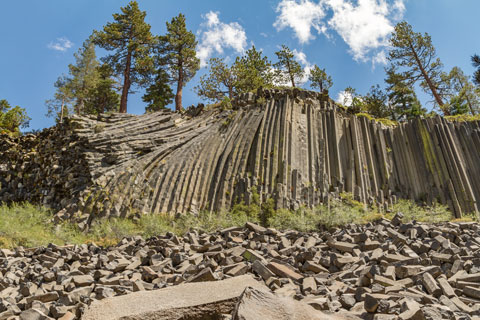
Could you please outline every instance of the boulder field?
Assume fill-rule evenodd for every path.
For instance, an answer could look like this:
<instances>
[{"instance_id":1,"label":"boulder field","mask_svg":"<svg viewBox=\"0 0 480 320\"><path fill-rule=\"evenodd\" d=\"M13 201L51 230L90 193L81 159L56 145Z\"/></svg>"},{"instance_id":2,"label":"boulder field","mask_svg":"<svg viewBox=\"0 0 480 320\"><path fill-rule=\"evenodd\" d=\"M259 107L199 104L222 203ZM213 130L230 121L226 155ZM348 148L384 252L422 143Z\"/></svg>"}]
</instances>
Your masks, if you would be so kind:
<instances>
[{"instance_id":1,"label":"boulder field","mask_svg":"<svg viewBox=\"0 0 480 320\"><path fill-rule=\"evenodd\" d=\"M384 219L364 225L353 225L310 233L276 230L249 223L242 227L229 228L212 233L193 230L182 236L166 234L146 239L139 237L125 238L115 246L105 248L90 244L60 247L54 245L30 249L22 248L0 250L0 319L69 319L163 319L373 319L480 319L480 224L467 222L428 224L414 222L402 223L400 214L390 221Z\"/></svg>"}]
</instances>

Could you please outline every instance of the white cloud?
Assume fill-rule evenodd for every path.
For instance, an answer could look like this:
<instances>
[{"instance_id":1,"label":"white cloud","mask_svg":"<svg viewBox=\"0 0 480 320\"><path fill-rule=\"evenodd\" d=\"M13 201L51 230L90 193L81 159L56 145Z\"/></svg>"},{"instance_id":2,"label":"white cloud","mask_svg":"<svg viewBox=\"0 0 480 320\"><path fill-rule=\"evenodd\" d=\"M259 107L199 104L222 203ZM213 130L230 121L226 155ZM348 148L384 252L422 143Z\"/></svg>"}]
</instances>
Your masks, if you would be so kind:
<instances>
[{"instance_id":1,"label":"white cloud","mask_svg":"<svg viewBox=\"0 0 480 320\"><path fill-rule=\"evenodd\" d=\"M338 33L348 45L355 60L360 61L367 61L372 59L371 54L375 56L372 61L379 62L378 58L382 56L381 51L388 46L388 37L394 29L390 17L393 11L397 11L395 4L391 5L385 0L359 0L356 6L345 0L326 0L333 11L333 17L329 20L328 25Z\"/></svg>"},{"instance_id":2,"label":"white cloud","mask_svg":"<svg viewBox=\"0 0 480 320\"><path fill-rule=\"evenodd\" d=\"M351 93L346 91L343 91L339 92L337 97L336 102L343 105L347 107L349 107L352 105L353 101L353 97Z\"/></svg>"},{"instance_id":3,"label":"white cloud","mask_svg":"<svg viewBox=\"0 0 480 320\"><path fill-rule=\"evenodd\" d=\"M317 4L308 0L300 0L300 2L293 0L282 0L277 6L276 11L279 15L274 24L278 31L288 27L293 29L297 38L299 39L300 43L307 43L316 37L312 33L312 28L314 29L319 33L323 33L327 30L322 20L325 16L325 12L322 3Z\"/></svg>"},{"instance_id":4,"label":"white cloud","mask_svg":"<svg viewBox=\"0 0 480 320\"><path fill-rule=\"evenodd\" d=\"M63 52L67 51L70 48L74 45L72 42L65 37L60 37L62 38L57 38L56 41L53 42L53 41L48 44L47 47L50 49Z\"/></svg>"},{"instance_id":5,"label":"white cloud","mask_svg":"<svg viewBox=\"0 0 480 320\"><path fill-rule=\"evenodd\" d=\"M313 67L313 65L308 61L306 56L304 52L298 51L294 48L293 52L297 61L303 66L304 75L302 79L300 80L299 81L299 85L302 85L308 81L308 76L309 78L310 71Z\"/></svg>"},{"instance_id":6,"label":"white cloud","mask_svg":"<svg viewBox=\"0 0 480 320\"><path fill-rule=\"evenodd\" d=\"M286 27L291 27L302 44L315 37L311 33L311 28L316 29L317 33L327 35L328 30L335 31L345 42L349 46L349 50L355 60L365 62L370 60L373 64L386 63L386 49L388 45L388 37L394 29L394 23L402 18L405 11L404 0L318 0L317 4L306 0L282 0L276 10L280 13L273 25L279 29Z\"/></svg>"},{"instance_id":7,"label":"white cloud","mask_svg":"<svg viewBox=\"0 0 480 320\"><path fill-rule=\"evenodd\" d=\"M243 52L247 44L247 39L246 34L242 26L236 22L226 23L220 21L218 12L211 11L202 17L206 20L201 26L199 33L200 43L197 49L197 57L200 59L202 67L206 66L207 61L214 53L223 54L225 48L230 48L239 53Z\"/></svg>"}]
</instances>

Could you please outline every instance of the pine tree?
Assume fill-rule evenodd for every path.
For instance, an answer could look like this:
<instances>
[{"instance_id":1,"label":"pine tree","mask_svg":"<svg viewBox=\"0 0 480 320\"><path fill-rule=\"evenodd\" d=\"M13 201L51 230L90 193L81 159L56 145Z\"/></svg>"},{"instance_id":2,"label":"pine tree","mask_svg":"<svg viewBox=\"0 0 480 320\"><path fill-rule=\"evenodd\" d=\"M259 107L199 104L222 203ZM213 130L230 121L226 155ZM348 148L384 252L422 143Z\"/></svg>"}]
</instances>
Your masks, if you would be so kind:
<instances>
[{"instance_id":1,"label":"pine tree","mask_svg":"<svg viewBox=\"0 0 480 320\"><path fill-rule=\"evenodd\" d=\"M123 77L123 84L120 105L120 113L126 113L128 96L132 85L144 86L154 69L153 59L150 55L157 40L150 31L150 25L145 22L146 12L140 10L136 1L131 1L127 6L121 8L122 13L113 14L114 22L111 22L104 26L103 31L94 31L94 43L104 49L115 52L103 58L102 61L110 65L116 74Z\"/></svg>"},{"instance_id":2,"label":"pine tree","mask_svg":"<svg viewBox=\"0 0 480 320\"><path fill-rule=\"evenodd\" d=\"M95 47L93 40L93 36L90 36L83 44L81 48L74 54L75 60L75 64L71 64L68 66L69 70L70 80L68 84L72 94L75 99L74 106L75 113L81 115L90 113L85 110L85 102L92 89L96 87L99 76L98 71L99 63L96 58Z\"/></svg>"},{"instance_id":3,"label":"pine tree","mask_svg":"<svg viewBox=\"0 0 480 320\"><path fill-rule=\"evenodd\" d=\"M287 46L283 45L280 51L275 52L279 61L273 65L275 66L277 72L278 82L283 83L291 82L292 87L296 87L295 83L302 79L304 75L304 72L300 64L295 60L294 54Z\"/></svg>"},{"instance_id":4,"label":"pine tree","mask_svg":"<svg viewBox=\"0 0 480 320\"><path fill-rule=\"evenodd\" d=\"M477 114L480 107L480 97L479 97L475 87L466 74L458 67L453 67L449 74L443 74L444 82L448 82L448 89L449 105L451 110L450 113L454 115L457 114L461 114L470 112L473 115Z\"/></svg>"},{"instance_id":5,"label":"pine tree","mask_svg":"<svg viewBox=\"0 0 480 320\"><path fill-rule=\"evenodd\" d=\"M394 68L401 68L403 72L397 74L405 84L411 87L420 80L420 85L426 92L431 94L439 108L443 111L445 115L449 114L448 108L444 108L445 103L442 97L441 86L442 88L441 70L443 65L440 60L436 56L436 51L432 43L431 38L427 33L423 34L414 32L409 24L405 21L397 24L390 40L391 46L393 47L389 54L388 58Z\"/></svg>"},{"instance_id":6,"label":"pine tree","mask_svg":"<svg viewBox=\"0 0 480 320\"><path fill-rule=\"evenodd\" d=\"M25 128L29 126L29 120L31 120L27 115L26 110L18 106L13 107L9 104L7 100L3 99L4 100L0 100L0 133L5 133L13 135L20 135L20 128Z\"/></svg>"},{"instance_id":7,"label":"pine tree","mask_svg":"<svg viewBox=\"0 0 480 320\"><path fill-rule=\"evenodd\" d=\"M117 92L118 82L113 77L113 71L109 65L105 64L97 67L97 78L95 87L89 89L85 102L85 112L88 114L93 114L97 115L102 113L111 112L119 112L120 95Z\"/></svg>"},{"instance_id":8,"label":"pine tree","mask_svg":"<svg viewBox=\"0 0 480 320\"><path fill-rule=\"evenodd\" d=\"M55 117L56 121L63 124L63 119L69 115L74 113L73 104L75 100L71 87L71 79L63 75L58 78L54 84L55 89L56 88L53 99L46 100L45 103L47 107L47 117Z\"/></svg>"},{"instance_id":9,"label":"pine tree","mask_svg":"<svg viewBox=\"0 0 480 320\"><path fill-rule=\"evenodd\" d=\"M173 93L171 88L168 83L169 81L169 77L165 70L158 68L154 79L152 84L146 89L146 92L142 98L142 100L148 104L146 108L146 112L153 112L165 109L167 105L171 103L175 95Z\"/></svg>"},{"instance_id":10,"label":"pine tree","mask_svg":"<svg viewBox=\"0 0 480 320\"><path fill-rule=\"evenodd\" d=\"M422 106L415 93L415 91L402 80L402 76L397 73L395 68L392 67L386 70L387 74L385 81L387 84L387 91L389 103L393 111L392 116L393 120L399 120L404 118L409 119L425 114L426 110Z\"/></svg>"},{"instance_id":11,"label":"pine tree","mask_svg":"<svg viewBox=\"0 0 480 320\"><path fill-rule=\"evenodd\" d=\"M367 112L376 118L392 118L392 110L388 103L388 97L386 93L382 90L378 84L376 86L372 86L367 94L361 98L363 106L363 111Z\"/></svg>"},{"instance_id":12,"label":"pine tree","mask_svg":"<svg viewBox=\"0 0 480 320\"><path fill-rule=\"evenodd\" d=\"M473 82L478 86L480 87L480 56L476 54L471 57L472 63L472 64L476 69L476 70L474 74Z\"/></svg>"},{"instance_id":13,"label":"pine tree","mask_svg":"<svg viewBox=\"0 0 480 320\"><path fill-rule=\"evenodd\" d=\"M254 45L253 47L247 50L243 56L237 57L232 67L236 76L236 87L238 93L245 93L254 91L261 87L265 88L269 88L273 86L273 76L271 63L266 56L263 55L262 51L257 51Z\"/></svg>"},{"instance_id":14,"label":"pine tree","mask_svg":"<svg viewBox=\"0 0 480 320\"><path fill-rule=\"evenodd\" d=\"M310 70L309 79L311 87L318 89L322 94L325 90L328 94L328 90L332 87L333 83L331 76L327 75L325 69L320 69L317 65L313 65L315 66Z\"/></svg>"},{"instance_id":15,"label":"pine tree","mask_svg":"<svg viewBox=\"0 0 480 320\"><path fill-rule=\"evenodd\" d=\"M197 42L193 33L186 28L185 17L182 13L170 21L166 23L167 31L166 35L160 37L160 51L163 55L163 59L168 67L169 74L171 82L177 83L177 90L175 100L175 107L177 111L182 110L182 98L183 88L194 76L200 67L200 61L196 56L196 48Z\"/></svg>"},{"instance_id":16,"label":"pine tree","mask_svg":"<svg viewBox=\"0 0 480 320\"><path fill-rule=\"evenodd\" d=\"M195 90L200 97L216 102L220 101L227 97L232 100L238 93L237 83L238 77L235 66L229 67L224 61L224 59L218 58L211 58L208 63L208 73L200 77L199 85L195 86Z\"/></svg>"},{"instance_id":17,"label":"pine tree","mask_svg":"<svg viewBox=\"0 0 480 320\"><path fill-rule=\"evenodd\" d=\"M63 118L71 114L85 115L90 114L97 114L109 111L118 111L118 105L117 82L113 78L113 70L109 65L105 64L102 65L96 60L95 47L90 36L84 43L75 55L75 64L68 65L69 73L58 78L54 85L56 89L54 98L46 101L48 111L46 116L55 116L58 122L63 122Z\"/></svg>"}]
</instances>

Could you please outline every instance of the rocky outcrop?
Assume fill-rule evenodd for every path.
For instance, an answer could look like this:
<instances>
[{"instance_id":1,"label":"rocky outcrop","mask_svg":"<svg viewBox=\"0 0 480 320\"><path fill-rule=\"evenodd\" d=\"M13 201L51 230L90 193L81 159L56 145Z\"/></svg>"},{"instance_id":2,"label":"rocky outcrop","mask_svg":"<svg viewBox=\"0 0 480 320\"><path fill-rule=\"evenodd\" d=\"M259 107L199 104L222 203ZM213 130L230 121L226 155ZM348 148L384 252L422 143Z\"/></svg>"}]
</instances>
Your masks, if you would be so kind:
<instances>
[{"instance_id":1,"label":"rocky outcrop","mask_svg":"<svg viewBox=\"0 0 480 320\"><path fill-rule=\"evenodd\" d=\"M1 139L0 148L3 156L0 160L0 201L26 200L48 204L61 211L58 217L75 219L86 226L97 217L125 216L146 213L195 213L202 209L220 210L241 201L249 203L257 191L261 201L272 197L277 206L295 209L302 205L315 206L342 192L351 192L358 201L387 206L401 197L428 203L439 202L448 205L459 218L464 212L476 212L480 189L480 122L452 123L440 117L413 120L395 127L387 127L374 121L350 115L320 94L301 90L260 90L257 94L244 94L235 101L232 110L203 110L202 106L182 114L166 111L138 116L114 114L96 118L74 117L63 126L47 130L38 137L27 136L18 140Z\"/></svg>"}]
</instances>

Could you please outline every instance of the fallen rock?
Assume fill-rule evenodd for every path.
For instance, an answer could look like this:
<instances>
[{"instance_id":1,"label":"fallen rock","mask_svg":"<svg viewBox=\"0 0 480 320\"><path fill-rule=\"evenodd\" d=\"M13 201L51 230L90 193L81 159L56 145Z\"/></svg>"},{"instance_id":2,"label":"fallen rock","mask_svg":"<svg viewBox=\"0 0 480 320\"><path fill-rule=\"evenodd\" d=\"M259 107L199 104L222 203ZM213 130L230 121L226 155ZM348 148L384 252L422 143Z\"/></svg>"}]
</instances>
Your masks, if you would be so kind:
<instances>
[{"instance_id":1,"label":"fallen rock","mask_svg":"<svg viewBox=\"0 0 480 320\"><path fill-rule=\"evenodd\" d=\"M94 301L83 315L82 320L103 320L176 319L184 317L195 319L196 316L214 315L227 314L233 311L235 304L245 288L250 287L263 290L267 290L263 283L259 282L249 275L245 275L220 281L210 282L187 283L152 291L141 291L122 296L109 298L99 301Z\"/></svg>"},{"instance_id":2,"label":"fallen rock","mask_svg":"<svg viewBox=\"0 0 480 320\"><path fill-rule=\"evenodd\" d=\"M317 310L308 304L289 298L276 296L270 292L252 288L246 288L242 294L237 304L233 315L232 320L256 320L260 319L265 320L330 320L353 319L360 319L352 315L348 316L347 315L327 314Z\"/></svg>"}]
</instances>

